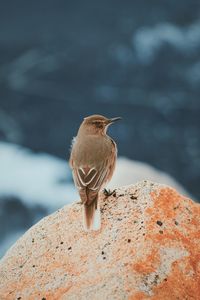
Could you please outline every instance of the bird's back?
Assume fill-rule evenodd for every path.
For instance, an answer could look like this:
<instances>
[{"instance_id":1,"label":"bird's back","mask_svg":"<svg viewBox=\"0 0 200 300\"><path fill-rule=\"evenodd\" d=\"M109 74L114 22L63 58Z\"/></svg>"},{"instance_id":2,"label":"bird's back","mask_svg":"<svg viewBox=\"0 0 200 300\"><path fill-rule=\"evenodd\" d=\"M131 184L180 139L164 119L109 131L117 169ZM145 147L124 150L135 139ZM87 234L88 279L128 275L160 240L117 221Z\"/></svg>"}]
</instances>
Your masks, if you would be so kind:
<instances>
[{"instance_id":1,"label":"bird's back","mask_svg":"<svg viewBox=\"0 0 200 300\"><path fill-rule=\"evenodd\" d=\"M98 168L104 161L109 160L111 155L112 155L114 148L116 151L116 145L111 139L111 138L106 135L99 138L99 136L93 135L89 135L87 136L77 137L74 144L72 148L71 157L72 158L73 156L73 165L77 167L88 165L92 167L94 166Z\"/></svg>"}]
</instances>

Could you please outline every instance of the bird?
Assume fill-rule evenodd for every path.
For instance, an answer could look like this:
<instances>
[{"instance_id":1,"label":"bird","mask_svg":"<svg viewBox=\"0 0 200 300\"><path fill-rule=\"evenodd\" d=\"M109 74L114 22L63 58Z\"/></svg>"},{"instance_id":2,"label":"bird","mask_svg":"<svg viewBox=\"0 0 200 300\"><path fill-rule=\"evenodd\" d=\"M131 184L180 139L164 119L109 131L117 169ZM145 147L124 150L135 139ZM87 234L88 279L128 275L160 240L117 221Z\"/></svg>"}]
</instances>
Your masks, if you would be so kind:
<instances>
[{"instance_id":1,"label":"bird","mask_svg":"<svg viewBox=\"0 0 200 300\"><path fill-rule=\"evenodd\" d=\"M98 230L101 228L101 220L100 209L98 201L100 192L111 179L115 168L117 156L117 146L115 142L111 137L107 135L107 130L110 125L121 119L121 117L109 118L96 114L84 118L79 128L77 135L73 140L69 162L72 172L74 183L79 193L83 207L83 224L85 231Z\"/></svg>"}]
</instances>

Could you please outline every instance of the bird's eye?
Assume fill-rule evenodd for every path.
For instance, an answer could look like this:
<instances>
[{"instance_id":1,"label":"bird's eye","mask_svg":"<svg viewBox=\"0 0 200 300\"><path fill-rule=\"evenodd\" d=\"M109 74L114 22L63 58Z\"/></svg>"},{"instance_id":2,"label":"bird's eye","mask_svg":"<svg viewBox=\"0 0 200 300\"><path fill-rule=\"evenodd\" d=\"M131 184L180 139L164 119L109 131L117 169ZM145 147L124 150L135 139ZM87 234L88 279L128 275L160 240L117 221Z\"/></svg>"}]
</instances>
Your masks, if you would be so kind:
<instances>
[{"instance_id":1,"label":"bird's eye","mask_svg":"<svg viewBox=\"0 0 200 300\"><path fill-rule=\"evenodd\" d=\"M95 124L97 128L103 128L103 126L102 122L98 121L94 121L94 125Z\"/></svg>"}]
</instances>

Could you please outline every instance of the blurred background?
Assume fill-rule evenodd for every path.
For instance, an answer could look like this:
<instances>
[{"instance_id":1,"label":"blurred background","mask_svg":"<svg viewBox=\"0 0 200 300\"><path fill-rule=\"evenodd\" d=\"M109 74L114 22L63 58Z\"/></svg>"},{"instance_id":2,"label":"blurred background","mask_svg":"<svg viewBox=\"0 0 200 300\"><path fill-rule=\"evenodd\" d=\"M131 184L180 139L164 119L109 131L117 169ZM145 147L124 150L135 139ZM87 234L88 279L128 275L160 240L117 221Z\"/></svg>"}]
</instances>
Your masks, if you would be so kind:
<instances>
[{"instance_id":1,"label":"blurred background","mask_svg":"<svg viewBox=\"0 0 200 300\"><path fill-rule=\"evenodd\" d=\"M131 183L139 179L162 179L167 183L173 183L196 200L200 199L200 140L199 136L200 122L200 6L199 0L181 1L166 0L104 1L52 1L0 0L0 192L0 255L4 254L6 250L21 234L42 217L60 207L77 199L77 195L72 183L71 174L67 163L71 141L84 117L96 113L112 117L120 116L124 119L109 129L109 134L117 141L120 160L115 184L125 183L124 178Z\"/></svg>"}]
</instances>

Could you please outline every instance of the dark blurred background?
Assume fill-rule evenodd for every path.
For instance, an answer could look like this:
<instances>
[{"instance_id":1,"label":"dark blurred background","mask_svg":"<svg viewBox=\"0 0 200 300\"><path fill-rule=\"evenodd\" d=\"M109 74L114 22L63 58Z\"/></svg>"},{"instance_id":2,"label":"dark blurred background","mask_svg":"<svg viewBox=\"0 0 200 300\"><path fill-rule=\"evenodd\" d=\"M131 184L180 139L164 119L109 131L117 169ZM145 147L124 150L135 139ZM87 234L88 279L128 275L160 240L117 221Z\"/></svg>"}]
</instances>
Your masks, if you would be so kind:
<instances>
[{"instance_id":1,"label":"dark blurred background","mask_svg":"<svg viewBox=\"0 0 200 300\"><path fill-rule=\"evenodd\" d=\"M167 0L103 1L60 1L45 0L41 1L7 0L0 3L0 140L8 143L17 144L33 150L35 152L45 152L64 159L68 158L71 140L84 116L96 113L114 117L119 116L123 117L123 121L112 127L110 133L118 143L119 155L145 162L175 177L196 199L200 199L200 156L199 152L200 146L199 132L200 126L200 0L181 1Z\"/></svg>"}]
</instances>

